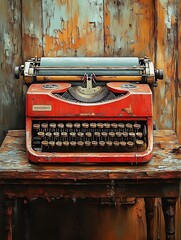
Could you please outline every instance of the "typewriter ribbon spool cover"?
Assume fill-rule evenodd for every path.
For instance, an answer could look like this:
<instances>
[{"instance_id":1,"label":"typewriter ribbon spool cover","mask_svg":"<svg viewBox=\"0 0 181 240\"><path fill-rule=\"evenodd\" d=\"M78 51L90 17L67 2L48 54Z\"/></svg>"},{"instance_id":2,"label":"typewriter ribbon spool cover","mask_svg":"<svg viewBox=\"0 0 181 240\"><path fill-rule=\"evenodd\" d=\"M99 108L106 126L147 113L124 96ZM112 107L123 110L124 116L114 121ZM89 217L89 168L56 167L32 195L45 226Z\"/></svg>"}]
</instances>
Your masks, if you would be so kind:
<instances>
[{"instance_id":1,"label":"typewriter ribbon spool cover","mask_svg":"<svg viewBox=\"0 0 181 240\"><path fill-rule=\"evenodd\" d=\"M15 68L15 78L22 76L25 83L29 86L26 97L26 145L29 161L39 163L106 163L140 163L147 162L151 159L153 147L153 130L152 95L149 85L157 86L157 79L163 79L163 74L162 70L154 69L153 63L147 58L125 57L74 57L62 57L50 58L46 57L38 58L35 57L26 61L24 65L19 66Z\"/></svg>"}]
</instances>

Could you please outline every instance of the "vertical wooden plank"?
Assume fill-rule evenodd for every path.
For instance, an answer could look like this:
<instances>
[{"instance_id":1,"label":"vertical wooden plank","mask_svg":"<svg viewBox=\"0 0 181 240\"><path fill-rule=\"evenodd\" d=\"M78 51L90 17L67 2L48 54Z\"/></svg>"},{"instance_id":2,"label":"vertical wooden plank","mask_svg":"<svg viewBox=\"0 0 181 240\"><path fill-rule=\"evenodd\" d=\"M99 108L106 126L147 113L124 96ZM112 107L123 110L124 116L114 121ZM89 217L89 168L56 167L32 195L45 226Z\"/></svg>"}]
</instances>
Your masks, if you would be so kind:
<instances>
[{"instance_id":1,"label":"vertical wooden plank","mask_svg":"<svg viewBox=\"0 0 181 240\"><path fill-rule=\"evenodd\" d=\"M1 93L0 110L0 143L8 129L14 129L22 127L23 123L24 112L22 106L23 106L22 89L22 85L21 81L15 80L14 77L14 66L21 63L21 0L2 0L0 8L0 53L0 89Z\"/></svg>"},{"instance_id":2,"label":"vertical wooden plank","mask_svg":"<svg viewBox=\"0 0 181 240\"><path fill-rule=\"evenodd\" d=\"M43 55L42 36L42 1L40 0L33 0L29 1L25 0L22 0L22 49L23 49L22 53L23 61L27 60L29 58L36 56L40 57Z\"/></svg>"},{"instance_id":3,"label":"vertical wooden plank","mask_svg":"<svg viewBox=\"0 0 181 240\"><path fill-rule=\"evenodd\" d=\"M141 57L148 56L153 60L154 48L154 5L152 0L144 1L146 0L134 1L135 0L126 1L118 0L114 1L104 0L104 30L105 34L104 38L105 44L105 56L137 56Z\"/></svg>"},{"instance_id":4,"label":"vertical wooden plank","mask_svg":"<svg viewBox=\"0 0 181 240\"><path fill-rule=\"evenodd\" d=\"M177 114L176 125L177 135L179 139L179 143L181 144L181 1L178 1L178 82L177 89L178 87L177 94Z\"/></svg>"},{"instance_id":5,"label":"vertical wooden plank","mask_svg":"<svg viewBox=\"0 0 181 240\"><path fill-rule=\"evenodd\" d=\"M103 33L103 0L88 1L76 0L73 1L69 0L56 0L51 1L43 0L43 31L44 55L47 56L99 56L103 55L104 48Z\"/></svg>"},{"instance_id":6,"label":"vertical wooden plank","mask_svg":"<svg viewBox=\"0 0 181 240\"><path fill-rule=\"evenodd\" d=\"M176 78L177 44L177 14L178 16L177 7L177 0L155 0L155 11L156 23L155 21L157 37L156 49L155 53L156 55L156 64L157 68L162 68L164 71L164 81L159 81L158 86L154 91L154 116L156 120L157 128L168 128L175 129L176 113Z\"/></svg>"}]
</instances>

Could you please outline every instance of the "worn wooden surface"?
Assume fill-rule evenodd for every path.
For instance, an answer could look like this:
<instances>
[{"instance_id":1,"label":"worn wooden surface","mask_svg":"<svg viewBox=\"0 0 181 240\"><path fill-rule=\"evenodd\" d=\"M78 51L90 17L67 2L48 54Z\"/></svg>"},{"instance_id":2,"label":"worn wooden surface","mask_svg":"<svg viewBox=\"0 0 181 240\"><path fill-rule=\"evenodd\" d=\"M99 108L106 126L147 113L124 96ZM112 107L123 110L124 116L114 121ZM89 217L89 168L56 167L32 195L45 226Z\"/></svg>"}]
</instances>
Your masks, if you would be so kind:
<instances>
[{"instance_id":1,"label":"worn wooden surface","mask_svg":"<svg viewBox=\"0 0 181 240\"><path fill-rule=\"evenodd\" d=\"M14 79L14 66L18 64L22 64L24 60L36 55L40 57L43 56L136 56L143 57L146 55L150 57L158 68L163 68L165 77L164 81L160 81L158 88L153 89L154 101L154 119L158 129L175 129L181 142L181 107L180 93L181 89L180 78L180 60L181 56L180 45L181 38L180 27L180 1L176 0L147 0L135 1L131 0L127 1L117 0L113 1L103 0L88 1L78 0L54 0L50 1L44 0L34 0L30 1L22 0L2 0L0 11L0 45L1 53L0 60L0 89L1 93L0 110L0 142L2 141L4 134L8 129L23 128L24 108L24 100L23 95L25 90L22 86L21 82Z\"/></svg>"}]
</instances>

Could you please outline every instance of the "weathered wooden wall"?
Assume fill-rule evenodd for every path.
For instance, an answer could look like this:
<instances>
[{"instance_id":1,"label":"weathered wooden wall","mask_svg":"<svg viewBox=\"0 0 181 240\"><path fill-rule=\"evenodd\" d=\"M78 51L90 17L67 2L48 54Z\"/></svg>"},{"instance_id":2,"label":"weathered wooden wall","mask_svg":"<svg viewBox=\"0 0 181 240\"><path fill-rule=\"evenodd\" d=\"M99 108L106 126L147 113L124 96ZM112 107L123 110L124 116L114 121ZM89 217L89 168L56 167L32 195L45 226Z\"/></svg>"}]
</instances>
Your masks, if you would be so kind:
<instances>
[{"instance_id":1,"label":"weathered wooden wall","mask_svg":"<svg viewBox=\"0 0 181 240\"><path fill-rule=\"evenodd\" d=\"M146 55L150 57L158 68L163 68L165 77L164 80L159 82L158 87L153 89L154 102L154 118L157 128L171 128L176 130L181 142L181 0L175 0L93 0L1 0L0 3L0 89L1 93L0 98L0 143L3 139L4 135L8 129L24 128L24 93L25 89L20 81L15 80L13 71L15 65L20 64L26 59L35 55L39 56L137 56L142 57ZM133 228L130 233L130 240L135 235L135 239L145 239L146 234L145 229L144 204L142 202L141 207L137 205L130 210L120 212L127 218L141 220L137 225L137 229ZM155 236L160 236L163 240L162 232L158 233L158 225L163 226L159 201L155 202ZM99 219L105 219L105 215L114 218L114 213L106 209ZM181 239L181 233L177 230L177 239ZM117 216L119 222L123 218ZM181 220L178 215L177 224ZM98 220L96 224L101 224ZM98 218L100 215L96 212Z\"/></svg>"}]
</instances>

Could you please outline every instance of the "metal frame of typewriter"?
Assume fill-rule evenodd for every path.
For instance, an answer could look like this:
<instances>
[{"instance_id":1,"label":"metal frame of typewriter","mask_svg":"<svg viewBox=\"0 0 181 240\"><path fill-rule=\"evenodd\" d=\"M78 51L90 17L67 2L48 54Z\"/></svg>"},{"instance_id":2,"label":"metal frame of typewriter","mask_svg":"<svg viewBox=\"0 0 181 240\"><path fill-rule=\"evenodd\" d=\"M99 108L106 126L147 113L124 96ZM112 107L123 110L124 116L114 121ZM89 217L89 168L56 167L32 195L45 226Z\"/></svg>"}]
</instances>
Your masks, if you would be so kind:
<instances>
[{"instance_id":1,"label":"metal frame of typewriter","mask_svg":"<svg viewBox=\"0 0 181 240\"><path fill-rule=\"evenodd\" d=\"M80 58L83 65L85 60L85 66L78 65L79 59L78 57L74 66L56 66L58 65L48 66L42 64L40 59L35 58L29 60L15 69L15 76L23 75L25 83L30 85L26 97L26 143L29 160L36 163L46 162L67 163L138 163L148 162L151 159L153 147L152 97L152 93L147 83L157 86L157 79L163 79L163 73L160 69L155 70L151 61L147 58L143 59L139 59L139 64L131 66L117 66L109 65L109 59L116 63L116 58L96 58L95 63L89 65L89 60L94 58ZM72 138L64 138L64 142L61 137L62 131L67 131L68 137L71 132L86 134L86 129L82 129L83 124L89 125L88 131L94 136L95 132L100 131L101 134L106 125L117 126L124 124L124 130L109 128L113 130L106 129L107 133L113 132L112 135L120 135L120 139L117 137L113 138L109 137L104 141L102 134L97 140L95 136L89 141L85 137L80 146L69 145L74 142ZM137 137L132 141L133 145L124 147L117 142L124 142L124 138L121 134L125 131L127 122L131 122L132 127L128 135L126 144L131 143L130 138L131 133L137 134L137 130L133 126L142 122L146 125L141 126L146 132L144 138L144 149L137 145ZM53 124L56 126L52 133L59 133L58 141L53 137L52 145L47 145L47 148L42 146L34 147L33 142L36 138L36 132L44 134L42 139L49 144L46 129L42 131L41 127L42 123ZM58 123L62 123L66 126L72 126L72 129L58 130ZM77 130L74 125L78 122L82 130ZM58 146L59 141L68 144L62 147ZM129 62L129 58L121 58L121 62ZM101 59L105 60L104 66L99 66ZM59 58L46 58L46 62L53 60ZM97 126L95 130L90 127L91 123ZM39 126L39 130L32 129L34 125ZM69 60L69 58L65 58L66 65ZM76 143L80 140L77 136ZM109 147L108 141L112 144ZM75 58L70 58L71 62ZM89 143L90 141L91 145L85 145Z\"/></svg>"}]
</instances>

